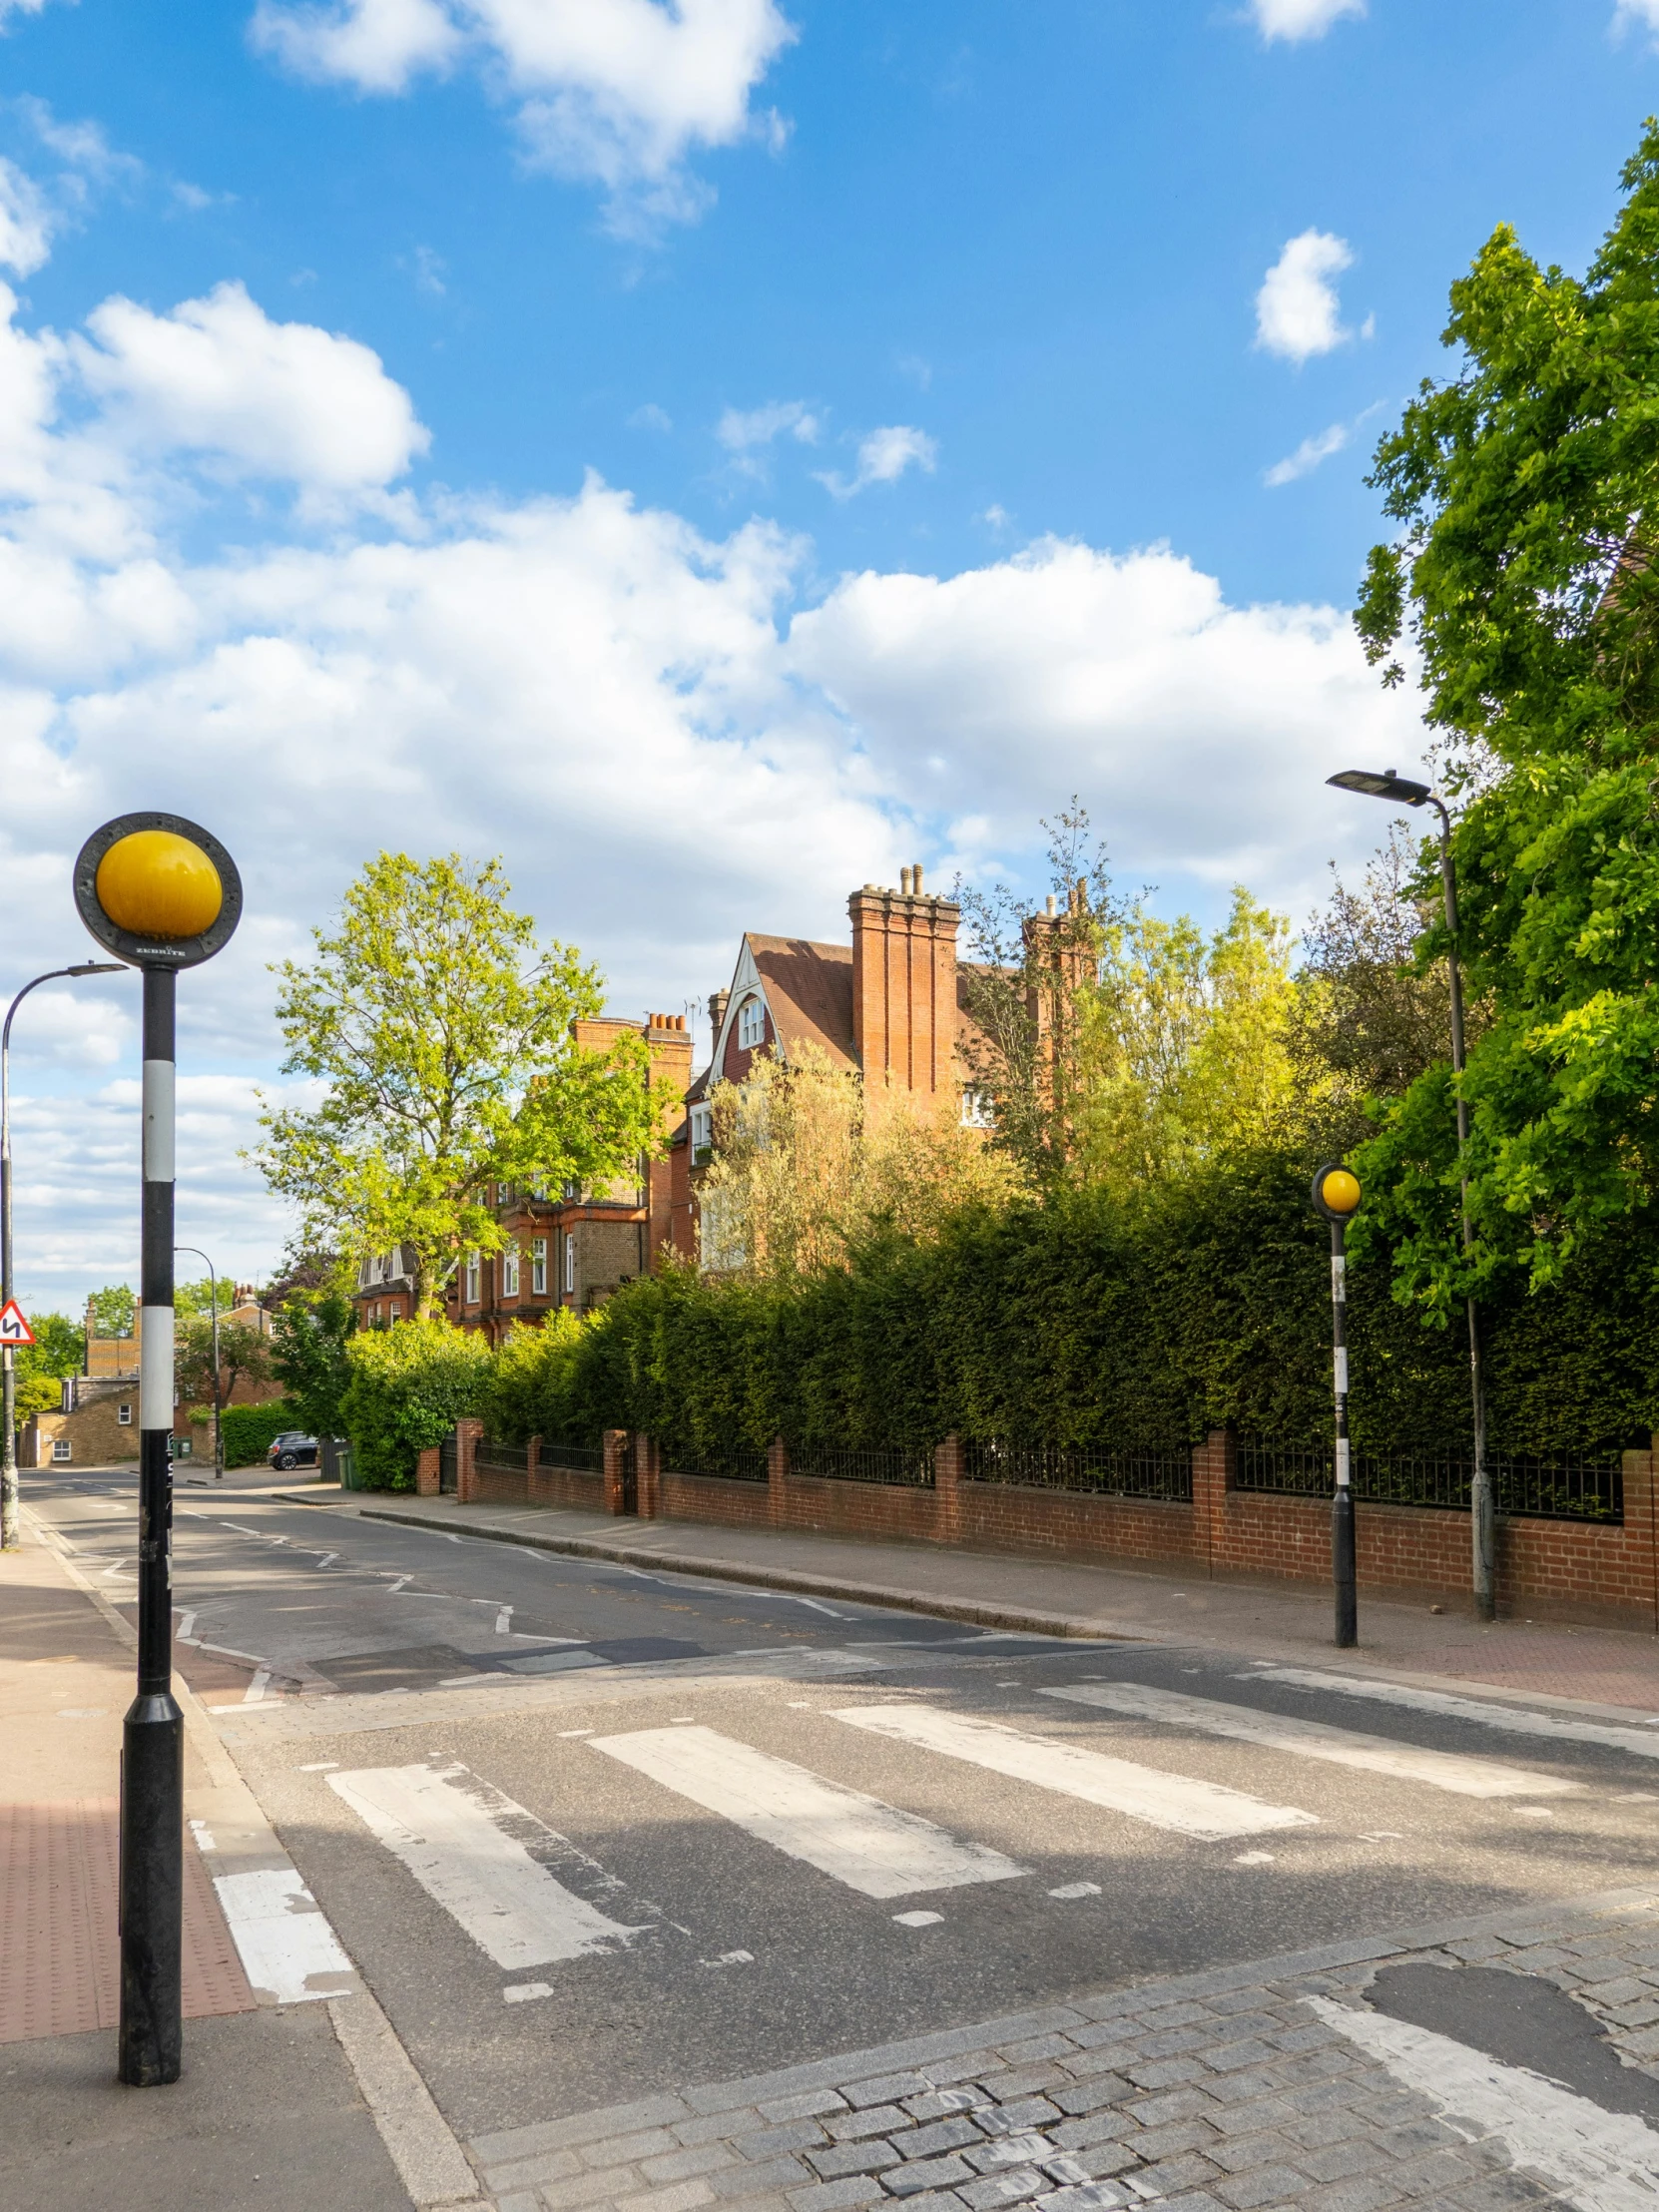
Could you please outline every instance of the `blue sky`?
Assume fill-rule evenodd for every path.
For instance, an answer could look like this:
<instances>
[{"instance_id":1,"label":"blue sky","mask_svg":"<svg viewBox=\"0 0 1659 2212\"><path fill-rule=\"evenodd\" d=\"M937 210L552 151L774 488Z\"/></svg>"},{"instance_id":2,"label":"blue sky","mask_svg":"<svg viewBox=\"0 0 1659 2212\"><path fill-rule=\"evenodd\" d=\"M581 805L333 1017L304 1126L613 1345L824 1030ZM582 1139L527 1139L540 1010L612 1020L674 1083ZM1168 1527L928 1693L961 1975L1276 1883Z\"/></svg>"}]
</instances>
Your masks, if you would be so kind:
<instances>
[{"instance_id":1,"label":"blue sky","mask_svg":"<svg viewBox=\"0 0 1659 2212\"><path fill-rule=\"evenodd\" d=\"M0 364L0 776L1 991L78 950L67 865L86 830L131 805L196 812L246 859L250 922L186 1008L201 1219L241 1274L271 1265L282 1224L234 1155L276 1062L265 961L294 950L378 845L505 852L526 905L604 962L622 1007L678 1007L725 979L741 927L843 933L845 890L908 860L1033 881L1037 817L1081 793L1130 880L1212 915L1241 877L1302 918L1333 856L1354 867L1382 828L1321 785L1349 757L1420 753L1412 703L1378 695L1345 613L1379 517L1363 478L1370 447L1422 375L1441 373L1446 285L1501 219L1541 258L1581 268L1617 206L1617 172L1659 96L1659 0L349 0L0 3L0 240L17 303ZM18 1033L20 1268L29 1295L60 1303L129 1268L130 987L38 997Z\"/></svg>"}]
</instances>

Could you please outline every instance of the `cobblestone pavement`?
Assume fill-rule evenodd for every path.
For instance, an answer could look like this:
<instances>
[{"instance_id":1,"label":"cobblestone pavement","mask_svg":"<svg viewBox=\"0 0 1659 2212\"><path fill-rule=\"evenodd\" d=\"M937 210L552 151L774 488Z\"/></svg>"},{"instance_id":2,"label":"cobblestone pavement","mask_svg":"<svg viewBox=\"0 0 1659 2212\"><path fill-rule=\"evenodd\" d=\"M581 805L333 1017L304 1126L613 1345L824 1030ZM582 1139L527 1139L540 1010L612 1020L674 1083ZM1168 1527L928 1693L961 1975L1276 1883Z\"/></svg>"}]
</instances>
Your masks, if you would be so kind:
<instances>
[{"instance_id":1,"label":"cobblestone pavement","mask_svg":"<svg viewBox=\"0 0 1659 2212\"><path fill-rule=\"evenodd\" d=\"M1497 1966L1542 1977L1580 2000L1627 2063L1659 2068L1659 1893L1626 1893L1561 1911L1492 1917L1385 1945L1356 1943L1205 1976L1190 1976L758 2077L682 2091L477 2139L469 2147L500 2212L849 2212L897 2199L911 2212L1086 2212L1155 2201L1169 2212L1362 2212L1410 2203L1473 2212L1504 2205L1617 2206L1659 2200L1659 2167L1644 2162L1659 2138L1629 2119L1608 2124L1638 2142L1633 2161L1613 2164L1603 2195L1530 2168L1503 2132L1455 2110L1458 2095L1407 2088L1310 2002L1368 2013L1365 1993L1380 1965Z\"/></svg>"}]
</instances>

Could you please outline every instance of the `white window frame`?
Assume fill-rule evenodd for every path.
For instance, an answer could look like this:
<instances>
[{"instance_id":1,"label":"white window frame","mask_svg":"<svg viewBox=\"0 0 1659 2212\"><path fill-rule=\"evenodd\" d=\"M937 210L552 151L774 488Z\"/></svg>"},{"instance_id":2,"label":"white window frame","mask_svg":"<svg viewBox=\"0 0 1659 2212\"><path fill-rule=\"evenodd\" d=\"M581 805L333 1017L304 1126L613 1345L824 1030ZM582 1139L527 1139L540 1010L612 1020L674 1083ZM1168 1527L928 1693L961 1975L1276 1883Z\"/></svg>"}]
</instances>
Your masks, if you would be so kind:
<instances>
[{"instance_id":1,"label":"white window frame","mask_svg":"<svg viewBox=\"0 0 1659 2212\"><path fill-rule=\"evenodd\" d=\"M475 1248L465 1256L463 1298L466 1305L475 1306L481 1303L481 1255Z\"/></svg>"},{"instance_id":2,"label":"white window frame","mask_svg":"<svg viewBox=\"0 0 1659 2212\"><path fill-rule=\"evenodd\" d=\"M712 1108L705 1104L697 1104L691 1110L691 1142L694 1152L712 1145Z\"/></svg>"},{"instance_id":3,"label":"white window frame","mask_svg":"<svg viewBox=\"0 0 1659 2212\"><path fill-rule=\"evenodd\" d=\"M567 1296L574 1296L576 1281L576 1240L573 1232L567 1232L564 1241L564 1291Z\"/></svg>"},{"instance_id":4,"label":"white window frame","mask_svg":"<svg viewBox=\"0 0 1659 2212\"><path fill-rule=\"evenodd\" d=\"M72 1444L68 1438L54 1437L52 1441L52 1463L57 1464L72 1463Z\"/></svg>"},{"instance_id":5,"label":"white window frame","mask_svg":"<svg viewBox=\"0 0 1659 2212\"><path fill-rule=\"evenodd\" d=\"M132 1424L132 1406L131 1402L118 1403L117 1412L118 1425L128 1426Z\"/></svg>"},{"instance_id":6,"label":"white window frame","mask_svg":"<svg viewBox=\"0 0 1659 2212\"><path fill-rule=\"evenodd\" d=\"M738 1041L740 1049L757 1049L765 1043L766 1016L765 1001L757 994L753 994L740 1005L738 1016Z\"/></svg>"},{"instance_id":7,"label":"white window frame","mask_svg":"<svg viewBox=\"0 0 1659 2212\"><path fill-rule=\"evenodd\" d=\"M545 1296L548 1288L548 1241L544 1236L531 1241L531 1295Z\"/></svg>"},{"instance_id":8,"label":"white window frame","mask_svg":"<svg viewBox=\"0 0 1659 2212\"><path fill-rule=\"evenodd\" d=\"M502 1250L500 1291L503 1297L517 1297L519 1290L520 1266L520 1247L516 1241L509 1241Z\"/></svg>"},{"instance_id":9,"label":"white window frame","mask_svg":"<svg viewBox=\"0 0 1659 2212\"><path fill-rule=\"evenodd\" d=\"M401 1301L391 1301L387 1307L388 1326L394 1326L402 1320L402 1308Z\"/></svg>"},{"instance_id":10,"label":"white window frame","mask_svg":"<svg viewBox=\"0 0 1659 2212\"><path fill-rule=\"evenodd\" d=\"M988 1129L995 1127L994 1105L988 1094L972 1086L964 1086L961 1095L960 1125L965 1128Z\"/></svg>"}]
</instances>

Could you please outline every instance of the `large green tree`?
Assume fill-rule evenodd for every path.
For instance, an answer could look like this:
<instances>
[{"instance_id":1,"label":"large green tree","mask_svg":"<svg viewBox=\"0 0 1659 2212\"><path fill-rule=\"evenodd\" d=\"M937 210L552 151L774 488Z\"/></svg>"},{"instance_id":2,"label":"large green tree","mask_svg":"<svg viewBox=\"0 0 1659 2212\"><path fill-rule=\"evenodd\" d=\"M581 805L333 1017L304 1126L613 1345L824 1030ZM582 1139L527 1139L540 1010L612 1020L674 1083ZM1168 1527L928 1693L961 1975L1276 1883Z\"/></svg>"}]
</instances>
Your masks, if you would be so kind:
<instances>
[{"instance_id":1,"label":"large green tree","mask_svg":"<svg viewBox=\"0 0 1659 2212\"><path fill-rule=\"evenodd\" d=\"M30 1324L35 1344L19 1348L14 1356L16 1381L15 1418L19 1427L36 1413L54 1409L60 1404L62 1379L79 1374L84 1366L85 1338L83 1327L61 1314L49 1313L32 1315Z\"/></svg>"},{"instance_id":2,"label":"large green tree","mask_svg":"<svg viewBox=\"0 0 1659 2212\"><path fill-rule=\"evenodd\" d=\"M1391 685L1414 669L1459 807L1454 838L1461 956L1490 1023L1470 1049L1464 1088L1473 1124L1466 1166L1476 1241L1465 1258L1457 1234L1460 1170L1448 1070L1443 1062L1411 1082L1361 1162L1377 1197L1369 1225L1394 1245L1399 1292L1440 1313L1509 1267L1548 1282L1600 1226L1653 1205L1659 1146L1654 1110L1659 1051L1659 127L1652 123L1622 178L1628 198L1584 277L1540 267L1502 226L1453 287L1446 343L1461 353L1457 375L1425 384L1379 450L1373 479L1399 534L1373 552L1357 622L1369 654ZM1430 927L1419 948L1425 961L1445 952L1443 931Z\"/></svg>"},{"instance_id":3,"label":"large green tree","mask_svg":"<svg viewBox=\"0 0 1659 2212\"><path fill-rule=\"evenodd\" d=\"M633 1175L661 1125L642 1038L624 1037L603 1051L580 1046L570 1025L603 1010L602 978L571 946L538 942L533 918L513 911L500 860L470 866L457 853L418 862L404 854L382 853L348 886L336 930L314 930L315 958L280 963L276 1014L287 1047L282 1072L309 1077L324 1087L315 1109L267 1109L257 1158L272 1188L299 1208L305 1238L318 1247L359 1253L406 1245L415 1256L415 1309L424 1318L461 1252L499 1247L502 1232L484 1200L489 1181L597 1184Z\"/></svg>"}]
</instances>

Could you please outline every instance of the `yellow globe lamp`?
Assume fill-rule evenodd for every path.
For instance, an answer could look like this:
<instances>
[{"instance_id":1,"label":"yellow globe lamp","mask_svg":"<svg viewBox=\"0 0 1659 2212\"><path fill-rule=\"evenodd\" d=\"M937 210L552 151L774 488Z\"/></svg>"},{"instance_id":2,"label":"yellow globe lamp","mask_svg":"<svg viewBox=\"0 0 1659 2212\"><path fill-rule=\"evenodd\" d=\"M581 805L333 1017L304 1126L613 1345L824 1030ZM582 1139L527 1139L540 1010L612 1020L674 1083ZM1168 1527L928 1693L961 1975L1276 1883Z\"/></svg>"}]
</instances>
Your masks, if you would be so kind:
<instances>
[{"instance_id":1,"label":"yellow globe lamp","mask_svg":"<svg viewBox=\"0 0 1659 2212\"><path fill-rule=\"evenodd\" d=\"M118 927L136 936L173 939L199 938L218 920L224 903L224 885L212 857L199 845L170 830L144 829L126 834L109 847L96 868L96 895L101 908Z\"/></svg>"},{"instance_id":2,"label":"yellow globe lamp","mask_svg":"<svg viewBox=\"0 0 1659 2212\"><path fill-rule=\"evenodd\" d=\"M1349 1169L1338 1167L1326 1171L1321 1180L1320 1197L1329 1213L1347 1218L1352 1216L1359 1208L1362 1196L1361 1184Z\"/></svg>"}]
</instances>

